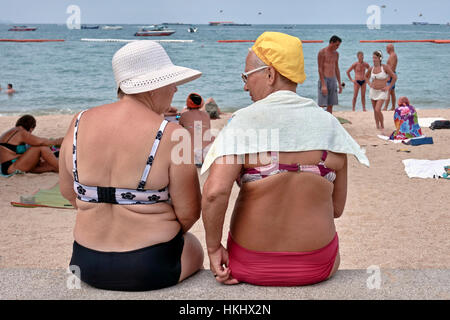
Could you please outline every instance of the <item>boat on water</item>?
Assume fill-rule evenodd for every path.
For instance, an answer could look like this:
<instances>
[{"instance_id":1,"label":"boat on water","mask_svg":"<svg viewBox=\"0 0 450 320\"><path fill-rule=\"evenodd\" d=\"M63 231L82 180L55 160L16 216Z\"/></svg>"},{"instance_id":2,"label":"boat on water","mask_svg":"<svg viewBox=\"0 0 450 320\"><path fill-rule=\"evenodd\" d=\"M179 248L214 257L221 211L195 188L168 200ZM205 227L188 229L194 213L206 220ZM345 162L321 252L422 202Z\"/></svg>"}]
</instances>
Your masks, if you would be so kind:
<instances>
[{"instance_id":1,"label":"boat on water","mask_svg":"<svg viewBox=\"0 0 450 320\"><path fill-rule=\"evenodd\" d=\"M169 29L163 26L155 25L157 26L152 26L141 28L137 33L136 31L135 36L169 36L176 32L174 31L176 30Z\"/></svg>"},{"instance_id":2,"label":"boat on water","mask_svg":"<svg viewBox=\"0 0 450 320\"><path fill-rule=\"evenodd\" d=\"M100 26L98 25L95 26L81 25L81 29L99 29Z\"/></svg>"},{"instance_id":3,"label":"boat on water","mask_svg":"<svg viewBox=\"0 0 450 320\"><path fill-rule=\"evenodd\" d=\"M165 22L161 24L166 26L170 25L187 25L184 23L176 22L172 23L168 22Z\"/></svg>"},{"instance_id":4,"label":"boat on water","mask_svg":"<svg viewBox=\"0 0 450 320\"><path fill-rule=\"evenodd\" d=\"M425 22L412 22L413 25L438 25L440 24Z\"/></svg>"},{"instance_id":5,"label":"boat on water","mask_svg":"<svg viewBox=\"0 0 450 320\"><path fill-rule=\"evenodd\" d=\"M106 25L108 26L103 26L102 29L105 30L121 30L124 28L121 26L112 26Z\"/></svg>"},{"instance_id":6,"label":"boat on water","mask_svg":"<svg viewBox=\"0 0 450 320\"><path fill-rule=\"evenodd\" d=\"M10 31L33 31L37 30L37 27L18 26L14 26L11 28L7 30Z\"/></svg>"},{"instance_id":7,"label":"boat on water","mask_svg":"<svg viewBox=\"0 0 450 320\"><path fill-rule=\"evenodd\" d=\"M209 25L212 26L251 26L251 24L245 24L235 23L231 21L212 21L214 22L209 22Z\"/></svg>"},{"instance_id":8,"label":"boat on water","mask_svg":"<svg viewBox=\"0 0 450 320\"><path fill-rule=\"evenodd\" d=\"M196 27L191 26L186 30L190 33L196 33L198 30L198 28Z\"/></svg>"}]
</instances>

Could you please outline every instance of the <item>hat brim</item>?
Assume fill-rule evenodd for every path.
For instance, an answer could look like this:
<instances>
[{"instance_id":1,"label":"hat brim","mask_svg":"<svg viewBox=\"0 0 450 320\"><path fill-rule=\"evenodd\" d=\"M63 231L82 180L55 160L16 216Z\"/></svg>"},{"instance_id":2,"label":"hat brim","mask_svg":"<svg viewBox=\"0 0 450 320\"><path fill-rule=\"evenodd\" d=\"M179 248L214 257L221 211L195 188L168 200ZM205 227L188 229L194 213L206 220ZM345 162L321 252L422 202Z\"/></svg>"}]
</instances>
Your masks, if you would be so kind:
<instances>
[{"instance_id":1,"label":"hat brim","mask_svg":"<svg viewBox=\"0 0 450 320\"><path fill-rule=\"evenodd\" d=\"M151 91L168 85L175 84L176 86L181 85L199 78L202 74L200 71L184 67L176 66L175 65L170 67L155 71L136 77L122 81L119 86L122 91L126 94L134 94Z\"/></svg>"}]
</instances>

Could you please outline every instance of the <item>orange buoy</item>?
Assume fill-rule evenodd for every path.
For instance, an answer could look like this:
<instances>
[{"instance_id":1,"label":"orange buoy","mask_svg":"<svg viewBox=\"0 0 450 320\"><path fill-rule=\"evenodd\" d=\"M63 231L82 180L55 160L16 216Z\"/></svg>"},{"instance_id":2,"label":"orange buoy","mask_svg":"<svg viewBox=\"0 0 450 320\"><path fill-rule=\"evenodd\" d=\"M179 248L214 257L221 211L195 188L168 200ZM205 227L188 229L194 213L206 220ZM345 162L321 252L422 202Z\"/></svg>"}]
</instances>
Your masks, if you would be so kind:
<instances>
[{"instance_id":1,"label":"orange buoy","mask_svg":"<svg viewBox=\"0 0 450 320\"><path fill-rule=\"evenodd\" d=\"M251 42L255 42L255 40L219 40L216 42L223 43L240 43ZM323 40L301 40L303 44L304 43L323 43Z\"/></svg>"},{"instance_id":2,"label":"orange buoy","mask_svg":"<svg viewBox=\"0 0 450 320\"><path fill-rule=\"evenodd\" d=\"M391 40L385 39L387 40L360 40L360 43L450 43L450 40L440 40L432 39L412 40Z\"/></svg>"},{"instance_id":3,"label":"orange buoy","mask_svg":"<svg viewBox=\"0 0 450 320\"><path fill-rule=\"evenodd\" d=\"M238 43L251 42L255 42L255 40L219 40L216 42L223 43Z\"/></svg>"},{"instance_id":4,"label":"orange buoy","mask_svg":"<svg viewBox=\"0 0 450 320\"><path fill-rule=\"evenodd\" d=\"M66 41L63 39L0 39L0 42L61 42Z\"/></svg>"},{"instance_id":5,"label":"orange buoy","mask_svg":"<svg viewBox=\"0 0 450 320\"><path fill-rule=\"evenodd\" d=\"M436 39L438 40L434 40L434 44L435 43L439 44L450 43L450 39Z\"/></svg>"}]
</instances>

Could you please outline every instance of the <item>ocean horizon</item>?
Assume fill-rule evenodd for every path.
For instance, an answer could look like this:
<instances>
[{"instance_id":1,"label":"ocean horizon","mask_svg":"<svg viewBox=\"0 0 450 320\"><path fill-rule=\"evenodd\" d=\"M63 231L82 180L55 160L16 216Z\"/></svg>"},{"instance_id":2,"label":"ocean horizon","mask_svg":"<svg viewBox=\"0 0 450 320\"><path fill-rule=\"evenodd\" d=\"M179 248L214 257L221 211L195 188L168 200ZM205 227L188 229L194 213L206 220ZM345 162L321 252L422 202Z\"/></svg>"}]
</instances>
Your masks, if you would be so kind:
<instances>
[{"instance_id":1,"label":"ocean horizon","mask_svg":"<svg viewBox=\"0 0 450 320\"><path fill-rule=\"evenodd\" d=\"M252 104L249 94L243 90L243 83L240 76L244 69L245 58L251 43L218 43L217 40L254 40L265 31L280 31L298 37L303 40L322 40L324 43L303 43L307 80L297 88L297 94L317 101L317 52L328 44L329 38L335 34L344 39L338 51L341 80L346 84L343 93L339 95L339 105L334 109L340 111L351 110L353 85L347 78L346 71L356 59L356 52L364 51L365 61L372 65L372 51L382 50L386 60L386 43L360 43L360 40L390 39L399 40L434 39L450 39L450 26L444 24L416 25L394 24L382 25L380 29L368 29L366 25L354 24L327 25L321 24L253 24L249 26L214 26L193 23L198 29L198 33L188 33L186 27L192 23L166 22L170 28L176 31L173 35L164 37L153 37L144 40L193 40L193 42L161 43L175 64L199 70L204 74L197 80L178 87L178 92L174 95L173 105L179 109L184 106L187 95L191 92L197 92L205 98L213 97L222 110L231 112ZM123 25L123 30L70 30L63 24L9 23L0 24L0 39L64 39L64 42L30 43L0 42L0 84L3 89L11 82L18 93L11 97L0 91L0 115L20 115L26 113L37 115L65 113L71 113L117 100L111 64L112 55L126 43L118 42L84 42L82 38L142 40L134 35L138 28L152 23L82 23L88 25ZM399 60L397 72L396 96L408 96L412 104L418 109L448 108L450 99L450 66L450 52L448 44L421 43L394 43ZM39 27L35 32L11 32L7 29L13 24ZM366 108L372 109L367 91L366 98ZM356 109L362 110L359 96Z\"/></svg>"}]
</instances>

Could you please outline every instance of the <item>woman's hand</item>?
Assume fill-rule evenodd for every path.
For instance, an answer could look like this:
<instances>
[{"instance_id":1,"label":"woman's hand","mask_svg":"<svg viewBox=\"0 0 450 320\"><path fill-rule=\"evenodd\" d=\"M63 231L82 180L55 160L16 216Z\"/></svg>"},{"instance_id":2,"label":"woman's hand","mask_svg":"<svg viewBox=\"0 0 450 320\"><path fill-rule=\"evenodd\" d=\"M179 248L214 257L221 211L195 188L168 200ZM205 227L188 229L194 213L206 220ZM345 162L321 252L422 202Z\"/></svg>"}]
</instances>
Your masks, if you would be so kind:
<instances>
[{"instance_id":1,"label":"woman's hand","mask_svg":"<svg viewBox=\"0 0 450 320\"><path fill-rule=\"evenodd\" d=\"M218 282L230 285L239 283L239 281L231 276L231 271L228 266L229 262L227 250L221 245L217 250L212 252L208 252L210 263L210 268L213 274Z\"/></svg>"}]
</instances>

